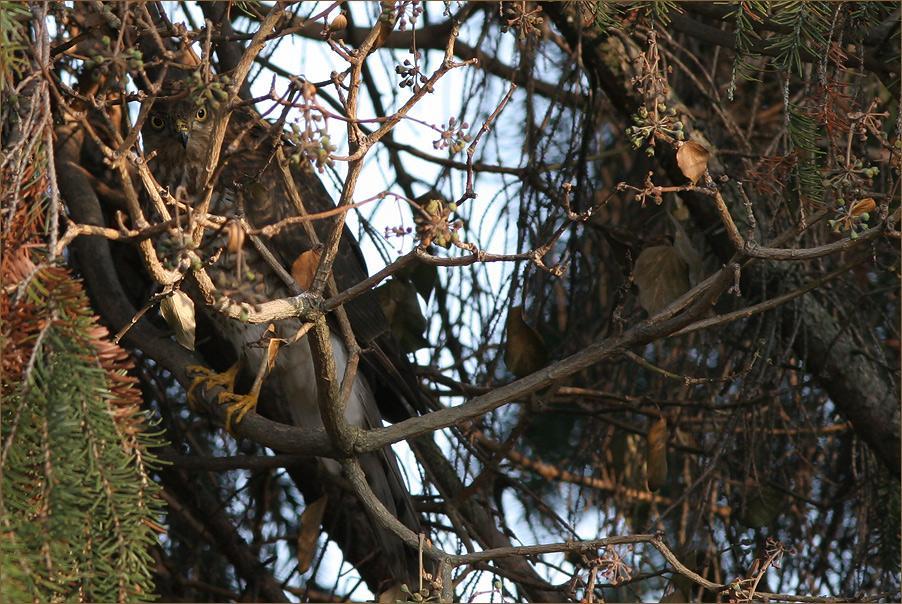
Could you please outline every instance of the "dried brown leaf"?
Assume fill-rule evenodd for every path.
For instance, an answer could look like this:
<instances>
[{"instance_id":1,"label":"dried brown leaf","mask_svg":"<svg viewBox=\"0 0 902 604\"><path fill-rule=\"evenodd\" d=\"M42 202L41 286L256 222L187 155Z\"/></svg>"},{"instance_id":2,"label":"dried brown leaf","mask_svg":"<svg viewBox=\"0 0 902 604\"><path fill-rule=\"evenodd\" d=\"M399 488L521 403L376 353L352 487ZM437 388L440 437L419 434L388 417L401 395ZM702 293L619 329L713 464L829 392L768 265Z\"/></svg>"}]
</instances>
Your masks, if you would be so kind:
<instances>
[{"instance_id":1,"label":"dried brown leaf","mask_svg":"<svg viewBox=\"0 0 902 604\"><path fill-rule=\"evenodd\" d=\"M700 282L703 272L703 257L694 247L691 240L683 227L678 221L674 220L675 229L674 244L674 248L682 259L686 264L688 268L689 285L693 286Z\"/></svg>"},{"instance_id":2,"label":"dried brown leaf","mask_svg":"<svg viewBox=\"0 0 902 604\"><path fill-rule=\"evenodd\" d=\"M278 351L280 345L286 341L276 336L276 329L271 323L266 330L266 334L270 336L267 346L267 371L271 370L274 365Z\"/></svg>"},{"instance_id":3,"label":"dried brown leaf","mask_svg":"<svg viewBox=\"0 0 902 604\"><path fill-rule=\"evenodd\" d=\"M683 174L691 181L694 186L705 173L710 156L710 152L702 145L693 141L688 141L682 144L677 152L676 157L678 165Z\"/></svg>"},{"instance_id":4,"label":"dried brown leaf","mask_svg":"<svg viewBox=\"0 0 902 604\"><path fill-rule=\"evenodd\" d=\"M421 310L418 300L416 287L409 280L395 276L376 290L382 310L389 323L392 332L403 350L407 352L413 352L430 345L424 336L428 323Z\"/></svg>"},{"instance_id":5,"label":"dried brown leaf","mask_svg":"<svg viewBox=\"0 0 902 604\"><path fill-rule=\"evenodd\" d=\"M679 589L675 589L672 592L662 597L659 601L661 604L678 603L684 603L690 601L689 597L686 595Z\"/></svg>"},{"instance_id":6,"label":"dried brown leaf","mask_svg":"<svg viewBox=\"0 0 902 604\"><path fill-rule=\"evenodd\" d=\"M751 528L762 528L771 524L779 514L783 504L783 493L769 485L753 485L745 497L745 505L739 519L742 524Z\"/></svg>"},{"instance_id":7,"label":"dried brown leaf","mask_svg":"<svg viewBox=\"0 0 902 604\"><path fill-rule=\"evenodd\" d=\"M438 280L438 275L437 266L419 262L415 262L396 273L396 277L402 278L408 280L415 288L424 301L429 302L433 290Z\"/></svg>"},{"instance_id":8,"label":"dried brown leaf","mask_svg":"<svg viewBox=\"0 0 902 604\"><path fill-rule=\"evenodd\" d=\"M173 330L178 343L189 350L194 350L195 342L196 320L194 303L184 292L177 290L169 296L163 299L160 304L160 313Z\"/></svg>"},{"instance_id":9,"label":"dried brown leaf","mask_svg":"<svg viewBox=\"0 0 902 604\"><path fill-rule=\"evenodd\" d=\"M637 434L626 433L618 430L613 437L606 453L606 460L620 484L634 488L641 488L644 473L642 465L645 460L642 448L642 437Z\"/></svg>"},{"instance_id":10,"label":"dried brown leaf","mask_svg":"<svg viewBox=\"0 0 902 604\"><path fill-rule=\"evenodd\" d=\"M852 217L857 217L865 213L873 212L876 208L876 201L872 198L868 197L863 199L858 200L853 203L850 208L850 213Z\"/></svg>"},{"instance_id":11,"label":"dried brown leaf","mask_svg":"<svg viewBox=\"0 0 902 604\"><path fill-rule=\"evenodd\" d=\"M227 224L227 230L228 239L227 244L227 250L232 253L238 253L243 247L245 239L245 232L241 225L234 221Z\"/></svg>"},{"instance_id":12,"label":"dried brown leaf","mask_svg":"<svg viewBox=\"0 0 902 604\"><path fill-rule=\"evenodd\" d=\"M635 264L633 278L639 290L639 302L649 315L653 315L689 290L688 266L674 247L669 245L647 247L640 254Z\"/></svg>"},{"instance_id":13,"label":"dried brown leaf","mask_svg":"<svg viewBox=\"0 0 902 604\"><path fill-rule=\"evenodd\" d=\"M292 264L291 271L292 276L302 290L307 290L311 287L321 257L322 249L319 245L318 247L308 250L300 254Z\"/></svg>"},{"instance_id":14,"label":"dried brown leaf","mask_svg":"<svg viewBox=\"0 0 902 604\"><path fill-rule=\"evenodd\" d=\"M684 222L690 218L690 214L688 208L682 200L677 196L675 200L674 207L672 211L672 215L675 220L682 222Z\"/></svg>"},{"instance_id":15,"label":"dried brown leaf","mask_svg":"<svg viewBox=\"0 0 902 604\"><path fill-rule=\"evenodd\" d=\"M669 435L666 419L662 417L652 424L647 435L646 479L649 490L656 491L666 483L668 470L667 455L667 443Z\"/></svg>"},{"instance_id":16,"label":"dried brown leaf","mask_svg":"<svg viewBox=\"0 0 902 604\"><path fill-rule=\"evenodd\" d=\"M545 345L539 333L524 321L522 307L518 306L510 309L508 316L506 329L507 339L505 351L505 363L514 375L521 377L528 375L542 368L546 364Z\"/></svg>"},{"instance_id":17,"label":"dried brown leaf","mask_svg":"<svg viewBox=\"0 0 902 604\"><path fill-rule=\"evenodd\" d=\"M328 27L329 31L333 32L346 29L348 24L348 21L346 16L343 12L339 12L337 16L331 21Z\"/></svg>"},{"instance_id":18,"label":"dried brown leaf","mask_svg":"<svg viewBox=\"0 0 902 604\"><path fill-rule=\"evenodd\" d=\"M323 496L307 506L301 516L297 540L297 551L298 573L304 573L311 567L315 554L320 528L328 500L328 496Z\"/></svg>"}]
</instances>

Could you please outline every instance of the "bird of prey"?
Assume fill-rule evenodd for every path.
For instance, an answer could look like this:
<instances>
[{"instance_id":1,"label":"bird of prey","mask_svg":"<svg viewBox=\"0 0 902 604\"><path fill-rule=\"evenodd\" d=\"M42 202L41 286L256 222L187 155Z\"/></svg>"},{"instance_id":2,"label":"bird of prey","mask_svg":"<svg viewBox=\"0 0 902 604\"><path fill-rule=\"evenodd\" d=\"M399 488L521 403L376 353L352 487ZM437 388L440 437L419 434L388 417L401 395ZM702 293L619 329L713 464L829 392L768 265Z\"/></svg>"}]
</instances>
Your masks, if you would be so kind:
<instances>
[{"instance_id":1,"label":"bird of prey","mask_svg":"<svg viewBox=\"0 0 902 604\"><path fill-rule=\"evenodd\" d=\"M285 177L285 162L280 165L277 150L283 144L283 133L250 110L241 108L232 114L222 148L233 150L220 159L221 167L208 213L232 220L242 219L257 229L299 214L298 205L289 188L293 183L305 211L313 215L336 207L307 161L297 162L288 167L291 183ZM204 379L235 389L235 377L254 375L268 349L261 342L268 329L284 341L259 392L265 415L302 427L323 427L318 406L312 353L306 337L296 338L302 323L296 319L280 320L271 326L240 322L200 303L201 313L239 360L235 367L224 375L207 375ZM179 191L189 203L198 203L218 108L189 98L155 101L142 128L143 148L156 179L174 194ZM395 422L410 413L410 401L404 390L416 383L411 371L402 376L404 357L393 348L386 321L375 298L364 296L345 306L356 337L367 352L362 367L368 371L357 373L345 413L349 423L366 428L381 426L383 417ZM219 257L206 270L219 291L235 302L251 305L292 295L289 289L258 248L231 228L210 229L199 250L208 258ZM421 531L393 451L389 448L359 457L371 488L388 510L415 532ZM389 569L395 582L413 585L419 577L415 553L406 548L395 535L375 522L368 523L372 539L381 551L375 554ZM269 253L289 274L293 263L305 252L314 249L315 242L303 224L293 223L261 241ZM339 291L367 278L364 258L350 232L345 228L332 271ZM331 323L331 342L339 376L343 375L348 353L335 323ZM226 396L236 418L257 404L257 391L253 389L247 394ZM332 220L313 221L315 235L323 242L332 227ZM321 459L315 461L327 473L340 474L338 462ZM289 155L297 149L282 147Z\"/></svg>"}]
</instances>

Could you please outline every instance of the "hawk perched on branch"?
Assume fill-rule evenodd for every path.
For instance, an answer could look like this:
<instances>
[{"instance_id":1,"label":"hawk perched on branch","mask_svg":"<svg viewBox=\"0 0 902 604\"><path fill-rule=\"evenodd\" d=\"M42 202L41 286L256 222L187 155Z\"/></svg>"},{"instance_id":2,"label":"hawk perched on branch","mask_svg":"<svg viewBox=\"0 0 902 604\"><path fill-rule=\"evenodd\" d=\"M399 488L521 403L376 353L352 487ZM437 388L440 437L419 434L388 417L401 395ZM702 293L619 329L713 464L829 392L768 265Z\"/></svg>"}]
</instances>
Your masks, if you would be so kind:
<instances>
[{"instance_id":1,"label":"hawk perched on branch","mask_svg":"<svg viewBox=\"0 0 902 604\"><path fill-rule=\"evenodd\" d=\"M230 220L223 227L208 229L199 252L208 258L221 254L206 270L218 290L236 303L256 304L293 295L285 280L304 253L315 249L317 239L325 241L334 223L331 219L283 225L273 236L252 241L238 225L243 222L257 229L297 216L303 211L313 214L336 208L308 161L288 161L297 148L283 145L282 127L269 124L252 112L243 109L232 114L222 146L221 169L213 189L209 213ZM207 320L221 340L227 341L237 362L226 374L208 373L204 380L224 384L234 393L236 380L249 382L265 362L267 332L283 341L266 376L247 393L226 396L236 418L255 406L260 393L261 411L275 419L302 427L323 427L318 406L313 356L299 319L287 319L271 324L250 324L231 319L198 301L199 318ZM350 324L365 353L346 405L346 419L358 427L380 427L384 416L394 422L409 415L416 385L412 372L403 370L405 361L385 332L387 323L377 302L369 293L345 305ZM142 129L143 145L156 179L173 193L183 190L190 205L201 202L213 128L218 116L212 106L186 99L154 102ZM371 554L361 565L383 565L394 581L414 584L418 578L416 553L407 549L394 534L374 521L362 523L347 510L346 518L332 519L351 531L370 530L371 539L361 539L359 534L346 535L347 547L331 532L355 565L363 553ZM416 533L420 527L392 449L387 449L359 457L371 488L388 510ZM365 263L357 243L345 228L332 271L339 291L367 278ZM338 376L342 376L349 354L335 322L331 323L331 340ZM333 460L318 459L319 476L339 475L341 466ZM348 547L375 541L378 550L349 555ZM273 260L284 269L281 276L272 266ZM303 469L308 483L311 468ZM335 509L329 501L333 514L346 513Z\"/></svg>"}]
</instances>

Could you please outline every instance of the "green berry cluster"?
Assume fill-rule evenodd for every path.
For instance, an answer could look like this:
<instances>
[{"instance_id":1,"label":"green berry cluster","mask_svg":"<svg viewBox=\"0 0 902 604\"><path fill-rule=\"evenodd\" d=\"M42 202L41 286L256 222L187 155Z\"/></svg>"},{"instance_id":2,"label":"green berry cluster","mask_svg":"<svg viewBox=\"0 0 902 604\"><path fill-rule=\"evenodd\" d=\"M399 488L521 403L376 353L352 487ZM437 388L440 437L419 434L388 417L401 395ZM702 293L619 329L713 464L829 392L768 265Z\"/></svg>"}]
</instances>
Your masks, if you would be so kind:
<instances>
[{"instance_id":1,"label":"green berry cluster","mask_svg":"<svg viewBox=\"0 0 902 604\"><path fill-rule=\"evenodd\" d=\"M842 231L848 232L851 239L857 239L862 232L870 227L869 222L871 214L876 208L876 204L873 198L868 198L860 199L848 204L844 198L841 197L836 200L836 218L828 220L828 224L835 233L839 233Z\"/></svg>"},{"instance_id":2,"label":"green berry cluster","mask_svg":"<svg viewBox=\"0 0 902 604\"><path fill-rule=\"evenodd\" d=\"M654 138L661 138L671 141L683 141L686 137L683 124L676 116L678 112L672 107L668 108L664 103L659 101L650 111L646 106L640 107L637 113L632 116L633 126L627 127L625 132L634 148L639 149L650 143L645 152L649 157L654 156Z\"/></svg>"},{"instance_id":3,"label":"green berry cluster","mask_svg":"<svg viewBox=\"0 0 902 604\"><path fill-rule=\"evenodd\" d=\"M231 83L230 77L226 74L215 76L210 82L205 82L201 73L199 70L192 73L188 81L189 91L190 98L193 98L198 107L204 106L208 106L214 110L219 109L220 105L229 100L229 94L227 89Z\"/></svg>"},{"instance_id":4,"label":"green berry cluster","mask_svg":"<svg viewBox=\"0 0 902 604\"><path fill-rule=\"evenodd\" d=\"M113 52L112 47L112 39L104 34L100 41L102 49L98 50L88 50L88 57L84 62L84 68L92 72L92 78L97 79L102 74L106 74L112 71L120 73L131 70L142 70L144 66L143 55L138 48L127 48L120 52Z\"/></svg>"},{"instance_id":5,"label":"green berry cluster","mask_svg":"<svg viewBox=\"0 0 902 604\"><path fill-rule=\"evenodd\" d=\"M321 128L313 132L301 129L297 124L291 124L291 133L287 136L295 144L295 151L289 155L289 161L299 166L302 161L308 161L314 164L320 173L324 172L326 166L333 165L332 155L338 148L331 143L331 139L326 129Z\"/></svg>"},{"instance_id":6,"label":"green berry cluster","mask_svg":"<svg viewBox=\"0 0 902 604\"><path fill-rule=\"evenodd\" d=\"M425 214L419 212L415 214L415 221L417 225L417 233L424 247L434 244L446 249L453 245L461 242L457 231L463 226L460 221L450 221L450 214L457 210L457 204L439 199L431 199L421 206Z\"/></svg>"}]
</instances>

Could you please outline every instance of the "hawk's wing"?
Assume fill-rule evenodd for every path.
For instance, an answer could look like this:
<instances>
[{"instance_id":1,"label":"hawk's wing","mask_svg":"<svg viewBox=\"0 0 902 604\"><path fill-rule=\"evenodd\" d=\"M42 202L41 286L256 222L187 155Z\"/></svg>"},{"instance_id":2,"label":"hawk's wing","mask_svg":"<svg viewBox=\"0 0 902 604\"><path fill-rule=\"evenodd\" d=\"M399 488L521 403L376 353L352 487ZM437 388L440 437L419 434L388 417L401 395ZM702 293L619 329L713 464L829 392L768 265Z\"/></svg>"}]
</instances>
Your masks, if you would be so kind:
<instances>
[{"instance_id":1,"label":"hawk's wing","mask_svg":"<svg viewBox=\"0 0 902 604\"><path fill-rule=\"evenodd\" d=\"M345 304L345 309L356 337L363 347L362 364L385 419L396 422L427 410L431 405L420 388L413 368L388 330L388 323L381 309L377 295L371 290ZM251 129L247 138L251 156L242 153L244 159L231 169L234 178L242 178L261 191L259 195L244 195L253 204L245 208L248 220L257 228L299 215L276 158L276 144L282 143L290 154L291 147L271 125L252 114L246 113L234 116L231 127L238 132L246 129L249 120L258 120L258 126ZM332 270L338 289L345 290L366 279L368 274L364 257L349 228L345 225ZM332 198L308 163L304 162L301 167L291 163L290 173L306 214L318 214L336 208ZM269 240L270 248L286 269L290 268L295 259L314 245L302 224L292 224L282 229ZM313 227L321 243L327 239L334 225L333 217L313 221ZM239 173L241 164L265 167L260 175L259 168ZM257 161L247 161L256 155Z\"/></svg>"},{"instance_id":2,"label":"hawk's wing","mask_svg":"<svg viewBox=\"0 0 902 604\"><path fill-rule=\"evenodd\" d=\"M295 167L290 171L292 183L286 182L276 156L275 139L281 138L272 129L259 123L252 127L242 152L226 164L220 179L226 190L232 189L248 221L258 229L298 215L296 204L292 201L290 185L295 187L306 212L312 214L333 210L335 205L317 176L310 170ZM370 428L381 427L383 414L395 421L413 414L411 406L417 401L416 375L393 341L375 293L370 290L345 306L354 334L364 347L364 379L354 385L348 412L362 409L362 425ZM317 420L318 410L311 390L315 380L309 358L310 352L304 340L280 351L271 375L264 385L275 401L289 405L288 416L296 422L302 413L301 425ZM419 533L420 525L393 451L387 448L358 458L370 484L380 501L408 527ZM345 226L332 271L338 288L344 290L367 278L366 265L359 247L349 230ZM287 224L265 243L286 271L303 252L313 248L313 242L303 224ZM408 582L418 577L416 552L407 549L390 531L372 523L380 548L398 574L398 579ZM315 220L313 226L319 241L327 240L335 219ZM237 118L231 126L238 133L245 129L251 117ZM333 345L337 355L345 356L340 339L333 335ZM247 355L255 351L245 347ZM343 372L343 361L337 369Z\"/></svg>"}]
</instances>

